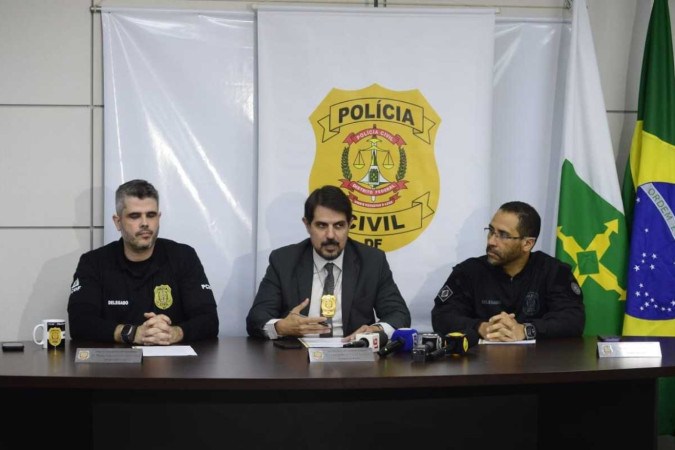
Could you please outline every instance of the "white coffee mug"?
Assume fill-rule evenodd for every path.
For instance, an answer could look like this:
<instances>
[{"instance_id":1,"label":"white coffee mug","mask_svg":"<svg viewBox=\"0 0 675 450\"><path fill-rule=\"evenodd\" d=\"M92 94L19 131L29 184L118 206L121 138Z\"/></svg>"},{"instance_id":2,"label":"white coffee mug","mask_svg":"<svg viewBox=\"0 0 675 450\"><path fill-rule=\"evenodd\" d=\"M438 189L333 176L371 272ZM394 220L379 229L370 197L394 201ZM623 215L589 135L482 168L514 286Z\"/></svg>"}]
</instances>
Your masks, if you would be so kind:
<instances>
[{"instance_id":1,"label":"white coffee mug","mask_svg":"<svg viewBox=\"0 0 675 450\"><path fill-rule=\"evenodd\" d=\"M66 321L63 319L44 319L33 328L33 339L36 344L41 346L46 349L48 348L53 349L65 347L65 335ZM41 337L36 336L36 334L41 327L43 329L39 334Z\"/></svg>"}]
</instances>

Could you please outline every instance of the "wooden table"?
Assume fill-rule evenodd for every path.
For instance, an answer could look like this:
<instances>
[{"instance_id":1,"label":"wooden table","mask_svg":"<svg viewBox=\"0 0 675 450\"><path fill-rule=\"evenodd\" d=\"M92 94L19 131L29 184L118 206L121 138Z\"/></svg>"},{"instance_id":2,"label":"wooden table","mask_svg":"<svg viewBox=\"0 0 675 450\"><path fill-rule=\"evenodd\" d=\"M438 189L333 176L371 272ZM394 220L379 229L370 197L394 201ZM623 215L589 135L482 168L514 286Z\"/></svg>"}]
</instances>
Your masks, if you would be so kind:
<instances>
[{"instance_id":1,"label":"wooden table","mask_svg":"<svg viewBox=\"0 0 675 450\"><path fill-rule=\"evenodd\" d=\"M27 341L23 353L0 353L0 399L10 417L0 434L0 449L22 437L27 442L39 443L53 435L73 448L120 449L134 448L221 449L295 449L436 448L591 449L656 449L656 378L675 375L675 338L660 338L663 358L597 358L595 338L542 340L533 345L482 345L472 348L467 355L423 363L413 362L409 354L395 354L375 362L308 363L307 349L287 350L274 347L270 341L235 337L192 344L198 357L146 357L141 364L75 364L75 349L95 344L69 341L63 351L49 351ZM37 430L35 436L20 433L26 427Z\"/></svg>"}]
</instances>

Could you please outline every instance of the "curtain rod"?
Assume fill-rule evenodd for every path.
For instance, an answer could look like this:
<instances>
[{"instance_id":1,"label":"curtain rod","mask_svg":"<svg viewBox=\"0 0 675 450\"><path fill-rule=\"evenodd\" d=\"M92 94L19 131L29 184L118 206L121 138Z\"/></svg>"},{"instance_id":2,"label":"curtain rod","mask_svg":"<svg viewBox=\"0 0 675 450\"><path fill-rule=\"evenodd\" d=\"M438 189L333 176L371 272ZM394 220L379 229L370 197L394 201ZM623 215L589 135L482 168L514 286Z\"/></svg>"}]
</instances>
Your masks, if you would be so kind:
<instances>
[{"instance_id":1,"label":"curtain rod","mask_svg":"<svg viewBox=\"0 0 675 450\"><path fill-rule=\"evenodd\" d=\"M496 9L499 15L500 8L527 9L571 9L574 0L564 0L564 6L531 6L517 5L465 4L459 4L419 3L397 3L391 6L412 7L432 7L481 8L492 8ZM338 4L331 4L322 2L310 1L300 1L295 0L269 2L272 3L282 3L305 4L341 6L345 6L364 5L364 3L356 1L350 2L341 2ZM373 0L373 4L366 4L365 6L371 6L375 8L382 7L387 8L387 0L382 0L382 5L379 5L380 0ZM89 7L92 13L100 12L103 8L99 5ZM136 8L132 6L118 6L121 8ZM207 11L223 11L215 8ZM140 9L151 9L148 7L137 7ZM255 5L255 2L251 2L251 6ZM160 9L167 9L165 8L157 8Z\"/></svg>"}]
</instances>

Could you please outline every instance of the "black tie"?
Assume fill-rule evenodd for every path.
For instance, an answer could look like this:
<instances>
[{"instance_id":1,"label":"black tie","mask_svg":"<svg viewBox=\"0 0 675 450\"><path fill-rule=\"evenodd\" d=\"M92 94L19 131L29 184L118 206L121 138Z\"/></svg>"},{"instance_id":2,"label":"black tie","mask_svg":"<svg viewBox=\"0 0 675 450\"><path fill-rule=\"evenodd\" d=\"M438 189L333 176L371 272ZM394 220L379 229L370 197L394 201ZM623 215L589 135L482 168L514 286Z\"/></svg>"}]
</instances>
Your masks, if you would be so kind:
<instances>
[{"instance_id":1,"label":"black tie","mask_svg":"<svg viewBox=\"0 0 675 450\"><path fill-rule=\"evenodd\" d=\"M326 268L327 273L324 284L323 291L323 295L333 295L334 293L335 285L333 273L333 269L334 263L326 263L324 267Z\"/></svg>"},{"instance_id":2,"label":"black tie","mask_svg":"<svg viewBox=\"0 0 675 450\"><path fill-rule=\"evenodd\" d=\"M324 267L325 267L327 274L324 282L322 295L334 295L335 283L333 273L333 269L334 263L326 263ZM328 318L324 323L330 326L330 330L325 333L320 334L320 337L333 337L332 328L332 318Z\"/></svg>"}]
</instances>

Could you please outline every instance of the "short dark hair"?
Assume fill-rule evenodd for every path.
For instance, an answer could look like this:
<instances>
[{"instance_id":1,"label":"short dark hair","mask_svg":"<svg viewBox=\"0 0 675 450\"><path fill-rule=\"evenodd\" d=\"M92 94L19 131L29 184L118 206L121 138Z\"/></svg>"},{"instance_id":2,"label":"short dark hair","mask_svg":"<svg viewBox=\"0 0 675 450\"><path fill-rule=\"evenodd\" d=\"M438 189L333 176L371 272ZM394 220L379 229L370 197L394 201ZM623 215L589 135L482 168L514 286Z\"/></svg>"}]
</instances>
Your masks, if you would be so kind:
<instances>
[{"instance_id":1,"label":"short dark hair","mask_svg":"<svg viewBox=\"0 0 675 450\"><path fill-rule=\"evenodd\" d=\"M145 180L139 179L135 179L120 185L116 191L115 200L117 216L121 216L125 205L125 197L135 197L139 199L152 198L156 200L159 205L159 196L158 192L152 184Z\"/></svg>"},{"instance_id":2,"label":"short dark hair","mask_svg":"<svg viewBox=\"0 0 675 450\"><path fill-rule=\"evenodd\" d=\"M350 200L340 188L330 185L325 185L314 190L307 199L304 206L304 216L308 223L312 223L314 217L314 213L317 206L322 206L338 212L344 213L347 221L350 222L352 219L352 206Z\"/></svg>"},{"instance_id":3,"label":"short dark hair","mask_svg":"<svg viewBox=\"0 0 675 450\"><path fill-rule=\"evenodd\" d=\"M517 229L520 235L524 237L529 237L538 238L540 232L541 222L541 218L535 209L530 205L526 203L518 201L512 201L503 204L499 209L502 211L515 214L518 216L519 221Z\"/></svg>"}]
</instances>

